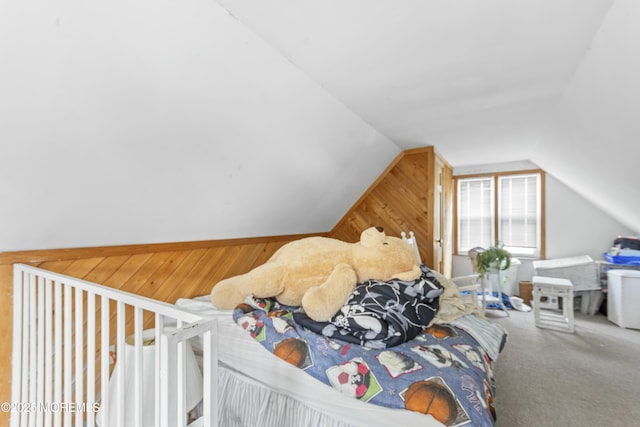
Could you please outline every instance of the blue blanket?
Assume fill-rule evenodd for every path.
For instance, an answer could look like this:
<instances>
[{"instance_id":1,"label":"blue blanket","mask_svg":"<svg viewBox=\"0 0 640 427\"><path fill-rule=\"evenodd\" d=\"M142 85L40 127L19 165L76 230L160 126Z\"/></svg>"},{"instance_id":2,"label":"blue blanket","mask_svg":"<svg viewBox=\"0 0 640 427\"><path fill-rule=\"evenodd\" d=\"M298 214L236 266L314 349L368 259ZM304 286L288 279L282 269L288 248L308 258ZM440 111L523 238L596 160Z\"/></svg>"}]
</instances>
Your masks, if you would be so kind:
<instances>
[{"instance_id":1,"label":"blue blanket","mask_svg":"<svg viewBox=\"0 0 640 427\"><path fill-rule=\"evenodd\" d=\"M415 411L430 414L445 425L493 426L495 419L493 400L495 389L491 359L481 345L463 329L448 325L437 325L423 329L412 339L392 347L374 349L346 341L318 334L297 323L295 319L301 308L282 306L273 299L254 299L234 309L234 320L269 351L347 396L378 405Z\"/></svg>"}]
</instances>

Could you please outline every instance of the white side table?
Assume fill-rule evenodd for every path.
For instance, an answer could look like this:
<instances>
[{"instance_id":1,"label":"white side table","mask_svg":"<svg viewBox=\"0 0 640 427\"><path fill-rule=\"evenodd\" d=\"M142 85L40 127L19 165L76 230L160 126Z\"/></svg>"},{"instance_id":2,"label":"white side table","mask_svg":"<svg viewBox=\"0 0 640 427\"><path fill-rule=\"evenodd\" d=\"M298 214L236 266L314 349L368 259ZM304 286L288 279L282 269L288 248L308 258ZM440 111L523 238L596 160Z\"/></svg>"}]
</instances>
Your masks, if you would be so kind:
<instances>
[{"instance_id":1,"label":"white side table","mask_svg":"<svg viewBox=\"0 0 640 427\"><path fill-rule=\"evenodd\" d=\"M490 271L482 277L483 294L482 298L486 308L486 303L493 303L498 304L500 310L504 311L508 317L510 314L505 304L502 296L503 294L503 271L495 269L494 271ZM497 291L497 297L492 294Z\"/></svg>"},{"instance_id":2,"label":"white side table","mask_svg":"<svg viewBox=\"0 0 640 427\"><path fill-rule=\"evenodd\" d=\"M565 332L574 333L573 283L568 279L539 276L532 277L533 295L534 319L536 327L553 329ZM550 310L541 310L542 297L553 298L562 298L562 314L557 314Z\"/></svg>"}]
</instances>

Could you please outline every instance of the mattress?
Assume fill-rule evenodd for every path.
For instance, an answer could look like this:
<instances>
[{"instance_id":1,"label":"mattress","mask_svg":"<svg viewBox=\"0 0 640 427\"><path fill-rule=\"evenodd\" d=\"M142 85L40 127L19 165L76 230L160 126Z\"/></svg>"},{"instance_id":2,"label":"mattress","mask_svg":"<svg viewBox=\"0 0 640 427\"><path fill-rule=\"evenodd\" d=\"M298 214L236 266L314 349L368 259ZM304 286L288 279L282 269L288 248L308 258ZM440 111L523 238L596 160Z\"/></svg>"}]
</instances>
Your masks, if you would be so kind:
<instances>
[{"instance_id":1,"label":"mattress","mask_svg":"<svg viewBox=\"0 0 640 427\"><path fill-rule=\"evenodd\" d=\"M252 393L256 394L255 401L251 401L245 390L229 403L233 404L242 399L241 406L253 409L257 406L264 405L265 398L276 399L280 404L292 406L282 409L287 412L300 410L299 404L323 414L329 414L332 419L331 425L357 426L420 425L424 427L443 426L431 416L407 410L393 409L365 403L356 399L348 398L338 391L312 377L300 369L274 356L255 340L249 339L246 332L234 322L231 311L218 310L211 304L209 295L192 299L179 299L175 304L183 309L208 317L218 318L219 363L222 369L221 380L224 394L228 397L231 391L224 389L228 382L242 382L251 386ZM306 425L329 425L327 420L316 414L316 422L305 422ZM243 425L241 420L227 420L223 425ZM243 415L237 413L231 418ZM279 426L292 425L279 423Z\"/></svg>"}]
</instances>

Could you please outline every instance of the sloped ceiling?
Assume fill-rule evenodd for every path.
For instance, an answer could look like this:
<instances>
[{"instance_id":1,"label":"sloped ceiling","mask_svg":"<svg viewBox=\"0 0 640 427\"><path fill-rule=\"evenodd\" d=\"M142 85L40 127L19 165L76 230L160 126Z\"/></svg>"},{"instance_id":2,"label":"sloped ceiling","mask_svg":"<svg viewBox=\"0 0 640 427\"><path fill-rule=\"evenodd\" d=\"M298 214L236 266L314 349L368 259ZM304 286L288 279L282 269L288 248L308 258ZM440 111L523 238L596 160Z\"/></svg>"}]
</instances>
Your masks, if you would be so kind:
<instances>
[{"instance_id":1,"label":"sloped ceiling","mask_svg":"<svg viewBox=\"0 0 640 427\"><path fill-rule=\"evenodd\" d=\"M530 159L634 230L640 230L640 197L633 165L625 158L638 160L637 125L623 117L638 117L638 83L631 75L638 67L639 31L632 18L640 19L637 2L626 0L444 1L426 0L372 1L367 0L302 2L294 0L251 2L239 0L218 0L234 17L254 31L339 100L403 149L433 144L455 168Z\"/></svg>"},{"instance_id":2,"label":"sloped ceiling","mask_svg":"<svg viewBox=\"0 0 640 427\"><path fill-rule=\"evenodd\" d=\"M116 0L105 2L31 0L23 2L4 2L0 8L0 150L0 251L211 239L328 231L402 149L432 145L457 169L480 170L486 164L527 161L543 168L633 230L640 232L640 199L636 185L640 100L640 2L633 0L258 0Z\"/></svg>"},{"instance_id":3,"label":"sloped ceiling","mask_svg":"<svg viewBox=\"0 0 640 427\"><path fill-rule=\"evenodd\" d=\"M613 1L549 0L529 1L491 0L476 1L412 0L386 1L352 0L305 1L285 0L250 2L240 0L218 0L232 15L250 28L342 102L404 149L433 143L445 126L457 128L462 117L466 122L473 116L491 110L507 108L559 96L572 78Z\"/></svg>"},{"instance_id":4,"label":"sloped ceiling","mask_svg":"<svg viewBox=\"0 0 640 427\"><path fill-rule=\"evenodd\" d=\"M328 231L400 151L399 147L336 99L213 0L117 0L105 2L31 0L0 5L0 202L0 251L61 248L233 238Z\"/></svg>"}]
</instances>

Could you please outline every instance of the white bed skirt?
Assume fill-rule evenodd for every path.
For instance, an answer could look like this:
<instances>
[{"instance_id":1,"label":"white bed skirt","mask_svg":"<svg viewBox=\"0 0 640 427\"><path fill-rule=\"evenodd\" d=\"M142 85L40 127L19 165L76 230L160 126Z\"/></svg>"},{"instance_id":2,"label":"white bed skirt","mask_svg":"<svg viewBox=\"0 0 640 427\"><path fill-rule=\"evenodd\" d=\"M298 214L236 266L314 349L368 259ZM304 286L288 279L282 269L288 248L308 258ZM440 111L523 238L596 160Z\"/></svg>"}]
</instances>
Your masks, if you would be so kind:
<instances>
[{"instance_id":1,"label":"white bed skirt","mask_svg":"<svg viewBox=\"0 0 640 427\"><path fill-rule=\"evenodd\" d=\"M264 426L293 427L305 426L314 427L352 427L348 424L345 424L309 407L290 397L277 392L235 371L221 367L219 371L219 425L227 427Z\"/></svg>"},{"instance_id":2,"label":"white bed skirt","mask_svg":"<svg viewBox=\"0 0 640 427\"><path fill-rule=\"evenodd\" d=\"M314 378L304 371L271 354L259 343L233 321L230 311L217 310L212 305L208 296L179 300L175 304L184 309L205 316L218 318L219 396L219 426L292 427L308 426L329 427L361 426L366 427L386 427L390 425L399 425L429 427L442 427L443 425L431 416L403 409L388 408L364 402L347 396ZM197 358L201 353L197 341L192 343Z\"/></svg>"}]
</instances>

